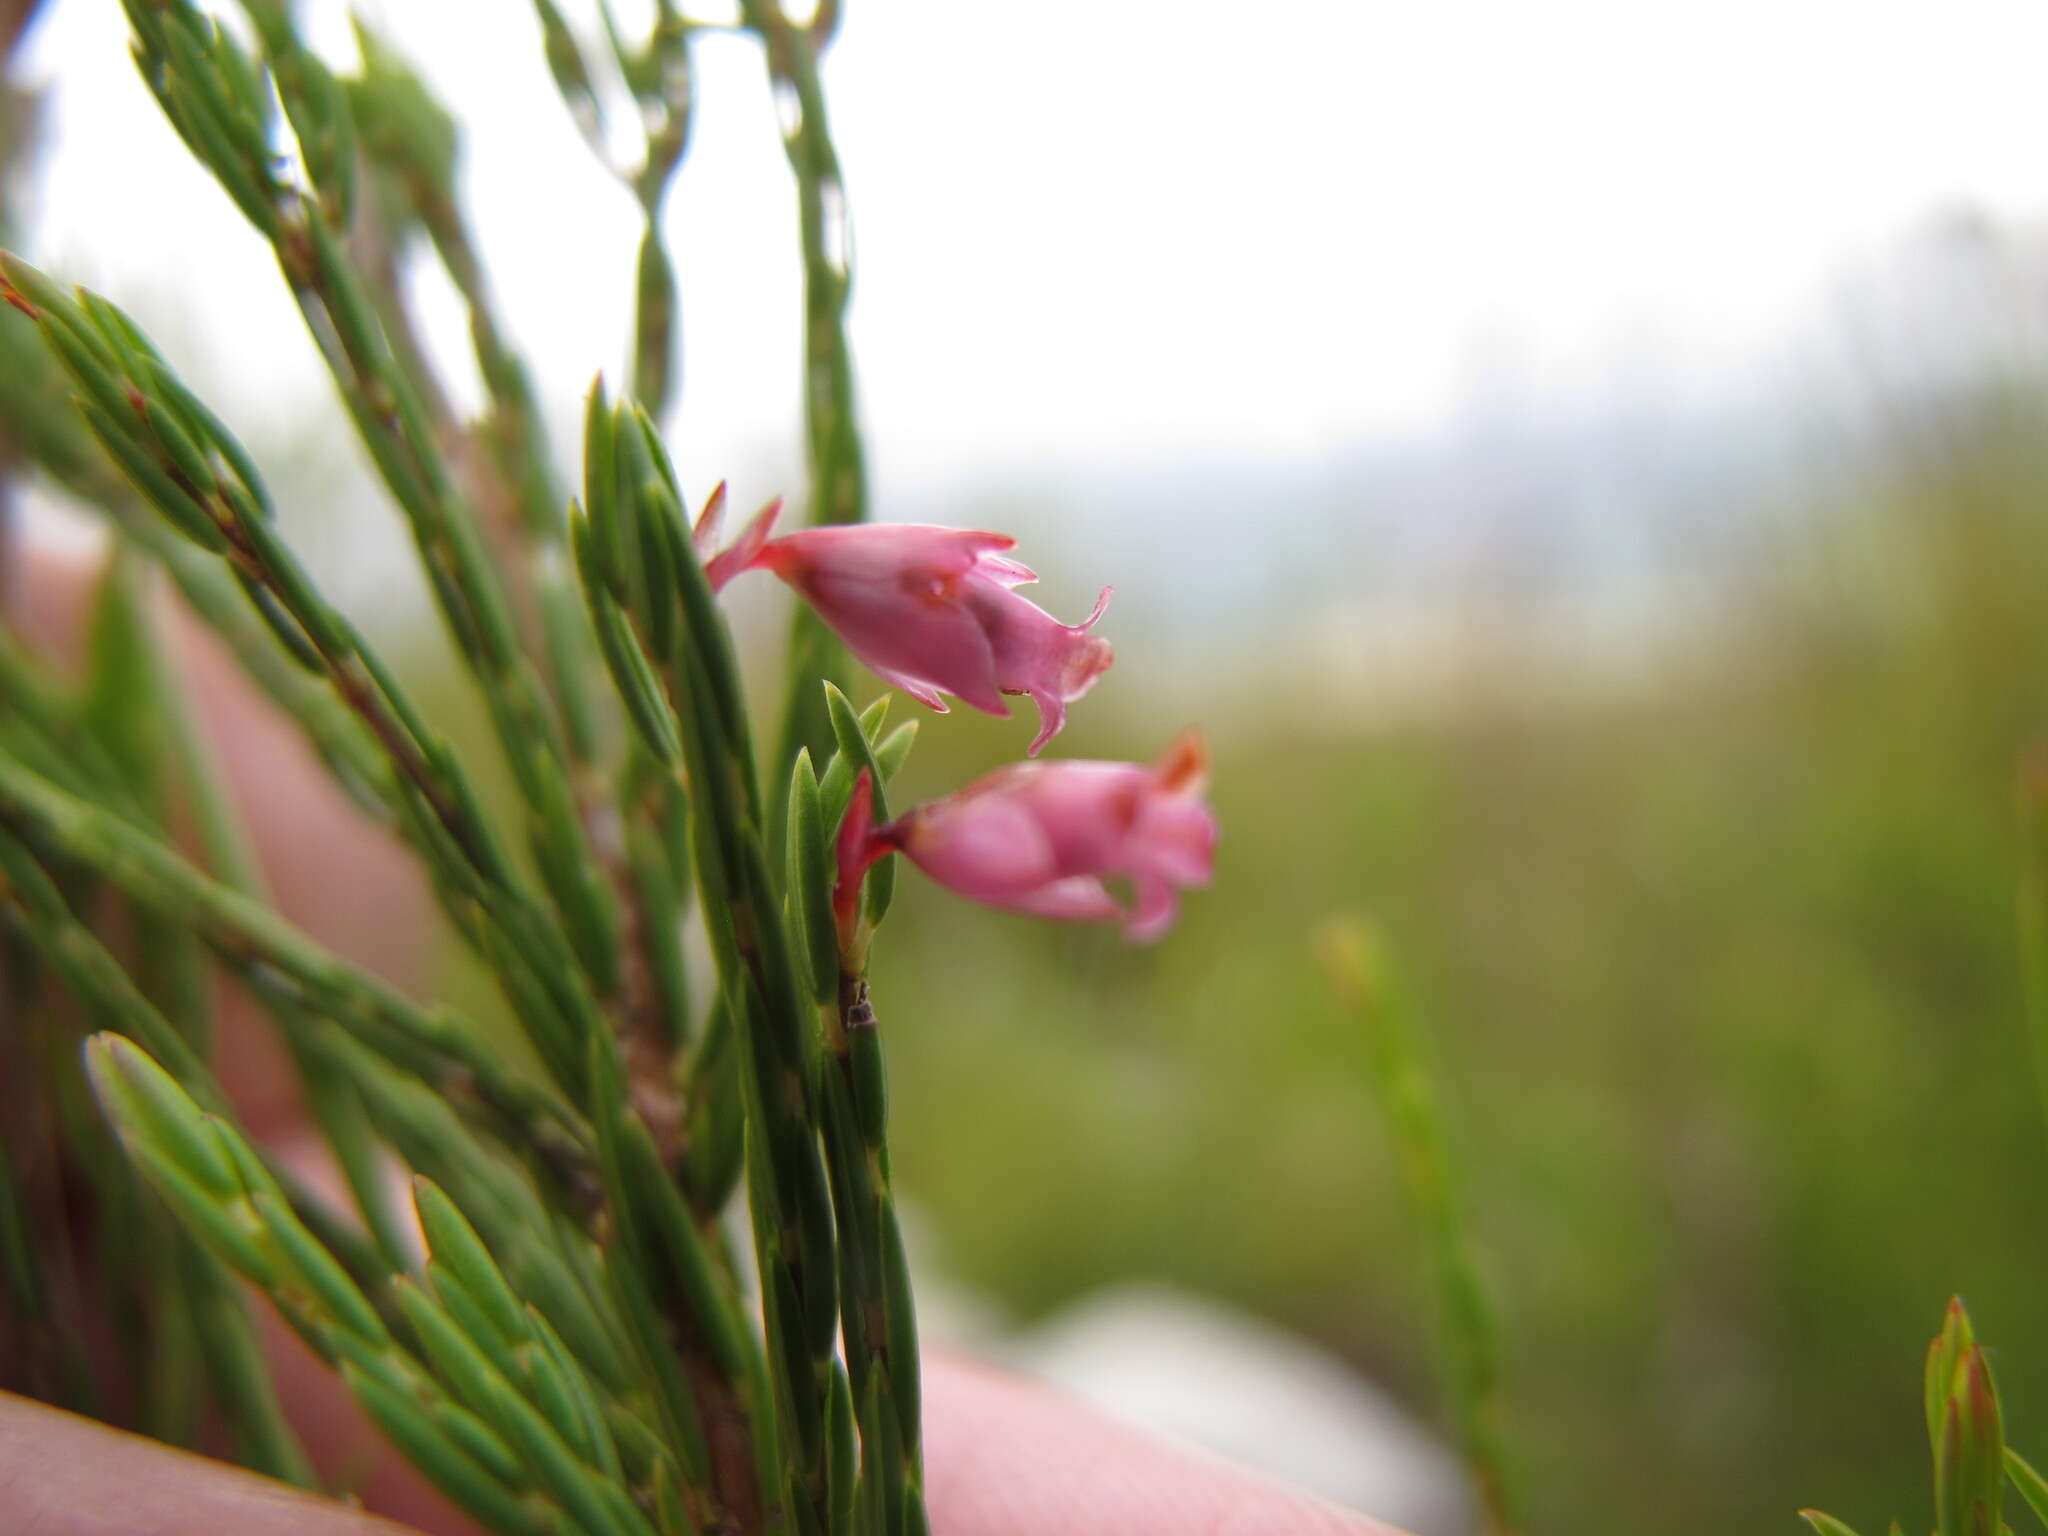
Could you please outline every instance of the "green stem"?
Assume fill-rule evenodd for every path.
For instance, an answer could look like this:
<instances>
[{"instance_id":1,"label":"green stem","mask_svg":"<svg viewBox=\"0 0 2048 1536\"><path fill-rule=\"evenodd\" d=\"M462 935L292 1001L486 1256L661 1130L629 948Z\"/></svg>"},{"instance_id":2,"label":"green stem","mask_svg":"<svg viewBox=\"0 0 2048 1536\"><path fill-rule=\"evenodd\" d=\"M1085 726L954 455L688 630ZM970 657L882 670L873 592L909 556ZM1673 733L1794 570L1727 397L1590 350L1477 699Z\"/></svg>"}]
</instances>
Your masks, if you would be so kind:
<instances>
[{"instance_id":1,"label":"green stem","mask_svg":"<svg viewBox=\"0 0 2048 1536\"><path fill-rule=\"evenodd\" d=\"M790 21L778 0L742 0L741 15L764 45L770 80L782 117L782 142L796 182L804 279L804 405L812 523L851 523L867 516L868 487L846 316L851 290L851 241L845 190L827 116L819 69L821 49L836 24L837 8L820 8L820 26L813 31ZM777 775L787 771L799 748L808 747L819 763L828 759L832 738L819 684L846 682L845 651L808 605L799 604L793 617L781 726L770 768Z\"/></svg>"},{"instance_id":2,"label":"green stem","mask_svg":"<svg viewBox=\"0 0 2048 1536\"><path fill-rule=\"evenodd\" d=\"M1476 1487L1488 1536L1510 1536L1519 1529L1499 1423L1501 1382L1496 1322L1477 1264L1464 1201L1441 1112L1395 988L1373 935L1361 922L1333 921L1321 935L1322 957L1337 997L1360 1027L1367 1077L1389 1123L1403 1167L1412 1212L1422 1233L1437 1309L1451 1401L1462 1450Z\"/></svg>"},{"instance_id":3,"label":"green stem","mask_svg":"<svg viewBox=\"0 0 2048 1536\"><path fill-rule=\"evenodd\" d=\"M842 973L829 1045L824 1101L825 1141L838 1221L841 1323L852 1401L861 1406L862 1484L877 1487L875 1497L885 1516L885 1536L900 1536L925 1529L921 1435L921 1370L911 1289L891 1183L886 1136L886 1095L880 1036L865 977Z\"/></svg>"}]
</instances>

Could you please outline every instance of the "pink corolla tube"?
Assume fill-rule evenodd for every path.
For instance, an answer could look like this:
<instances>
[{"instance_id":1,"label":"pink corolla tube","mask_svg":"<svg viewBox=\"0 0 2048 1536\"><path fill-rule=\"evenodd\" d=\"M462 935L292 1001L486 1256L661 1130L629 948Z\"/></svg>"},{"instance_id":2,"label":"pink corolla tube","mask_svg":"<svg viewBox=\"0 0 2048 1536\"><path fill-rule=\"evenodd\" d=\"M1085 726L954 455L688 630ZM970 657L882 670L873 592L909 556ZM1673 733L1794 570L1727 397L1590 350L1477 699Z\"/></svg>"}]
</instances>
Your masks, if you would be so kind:
<instances>
[{"instance_id":1,"label":"pink corolla tube","mask_svg":"<svg viewBox=\"0 0 2048 1536\"><path fill-rule=\"evenodd\" d=\"M1067 704L1083 696L1112 662L1111 643L1088 633L1106 609L1112 589L1104 588L1090 616L1077 626L1062 624L1013 589L1038 578L1028 567L1003 555L1016 541L997 533L915 524L850 524L808 528L777 538L770 537L780 503L765 508L724 552L712 554L723 497L715 492L696 528L694 540L714 592L745 570L768 569L802 595L859 660L887 682L941 713L948 693L996 717L1009 716L1005 695L1029 695L1040 710L1040 729L1027 751L1034 757L1064 725Z\"/></svg>"},{"instance_id":2,"label":"pink corolla tube","mask_svg":"<svg viewBox=\"0 0 2048 1536\"><path fill-rule=\"evenodd\" d=\"M1047 918L1123 922L1128 938L1142 942L1158 938L1176 919L1180 889L1210 882L1218 833L1216 817L1203 798L1209 764L1200 734L1189 731L1154 764L1077 760L1011 764L946 797L917 807L882 827L873 826L870 788L863 772L838 838L839 882L835 897L844 920L850 918L862 873L880 857L899 850L938 884L985 904ZM1129 880L1135 901L1126 909L1103 882L1118 877Z\"/></svg>"}]
</instances>

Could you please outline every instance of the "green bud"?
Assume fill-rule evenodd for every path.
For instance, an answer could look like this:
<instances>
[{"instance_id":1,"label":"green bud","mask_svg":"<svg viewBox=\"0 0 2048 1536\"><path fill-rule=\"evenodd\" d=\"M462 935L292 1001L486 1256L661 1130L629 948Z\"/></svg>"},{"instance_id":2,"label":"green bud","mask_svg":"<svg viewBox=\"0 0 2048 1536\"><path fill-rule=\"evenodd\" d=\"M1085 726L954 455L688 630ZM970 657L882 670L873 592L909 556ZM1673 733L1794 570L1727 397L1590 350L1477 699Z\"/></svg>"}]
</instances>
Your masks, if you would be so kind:
<instances>
[{"instance_id":1,"label":"green bud","mask_svg":"<svg viewBox=\"0 0 2048 1536\"><path fill-rule=\"evenodd\" d=\"M157 401L142 399L142 411L152 435L163 453L163 459L182 476L185 486L197 494L195 499L202 499L214 493L216 477L212 466L198 445L172 415Z\"/></svg>"},{"instance_id":2,"label":"green bud","mask_svg":"<svg viewBox=\"0 0 2048 1536\"><path fill-rule=\"evenodd\" d=\"M653 1243L666 1262L669 1283L677 1289L676 1301L699 1325L707 1347L725 1374L736 1377L743 1369L746 1347L732 1308L722 1291L717 1262L696 1222L665 1173L644 1122L632 1117L620 1125L621 1168Z\"/></svg>"},{"instance_id":3,"label":"green bud","mask_svg":"<svg viewBox=\"0 0 2048 1536\"><path fill-rule=\"evenodd\" d=\"M673 504L680 510L682 495L680 483L663 442L659 425L642 402L623 402L621 408L633 428L637 430L649 461L666 489ZM621 431L626 430L626 422L622 420Z\"/></svg>"},{"instance_id":4,"label":"green bud","mask_svg":"<svg viewBox=\"0 0 2048 1536\"><path fill-rule=\"evenodd\" d=\"M891 1389L888 1369L878 1364L869 1373L861 1421L864 1447L863 1489L870 1531L900 1531L906 1491L903 1449L898 1428L899 1420Z\"/></svg>"},{"instance_id":5,"label":"green bud","mask_svg":"<svg viewBox=\"0 0 2048 1536\"><path fill-rule=\"evenodd\" d=\"M244 1190L231 1159L223 1152L204 1112L154 1060L123 1036L102 1032L85 1044L85 1067L102 1107L126 1139L145 1148L177 1170L189 1184L215 1201L239 1200Z\"/></svg>"},{"instance_id":6,"label":"green bud","mask_svg":"<svg viewBox=\"0 0 2048 1536\"><path fill-rule=\"evenodd\" d=\"M66 375L82 390L87 401L106 415L110 429L124 438L134 441L138 450L143 451L131 387L105 349L104 342L68 310L47 309L42 312L41 335ZM154 461L157 455L147 454Z\"/></svg>"},{"instance_id":7,"label":"green bud","mask_svg":"<svg viewBox=\"0 0 2048 1536\"><path fill-rule=\"evenodd\" d=\"M652 653L658 657L674 656L681 641L678 583L674 552L677 541L671 534L683 518L680 506L664 486L658 484L645 493L636 512L639 568L637 580L642 622Z\"/></svg>"},{"instance_id":8,"label":"green bud","mask_svg":"<svg viewBox=\"0 0 2048 1536\"><path fill-rule=\"evenodd\" d=\"M1952 1385L1944 1405L1935 1461L1936 1507L1941 1536L1998 1536L2005 1472L2000 1411L1990 1369L1980 1346L1965 1343L1955 1365Z\"/></svg>"},{"instance_id":9,"label":"green bud","mask_svg":"<svg viewBox=\"0 0 2048 1536\"><path fill-rule=\"evenodd\" d=\"M514 1373L529 1400L577 1458L587 1463L598 1460L598 1442L593 1436L593 1426L582 1414L570 1383L537 1345L525 1345L515 1352Z\"/></svg>"},{"instance_id":10,"label":"green bud","mask_svg":"<svg viewBox=\"0 0 2048 1536\"><path fill-rule=\"evenodd\" d=\"M620 1454L593 1383L562 1339L539 1310L529 1304L526 1315L539 1352L531 1365L536 1382L546 1377L556 1381L578 1430L573 1434L564 1431L567 1438L593 1460L599 1471L616 1484L624 1477Z\"/></svg>"},{"instance_id":11,"label":"green bud","mask_svg":"<svg viewBox=\"0 0 2048 1536\"><path fill-rule=\"evenodd\" d=\"M872 1151L879 1151L885 1141L887 1110L886 1076L878 1028L870 1027L849 1031L848 1043L850 1079L855 1111L865 1146Z\"/></svg>"},{"instance_id":12,"label":"green bud","mask_svg":"<svg viewBox=\"0 0 2048 1536\"><path fill-rule=\"evenodd\" d=\"M321 217L312 217L304 225L315 281L328 317L352 367L366 386L380 383L377 372L387 359L382 330L356 279L339 237Z\"/></svg>"},{"instance_id":13,"label":"green bud","mask_svg":"<svg viewBox=\"0 0 2048 1536\"><path fill-rule=\"evenodd\" d=\"M768 1287L767 1322L772 1335L768 1341L768 1358L779 1366L796 1410L794 1417L806 1461L813 1461L822 1448L818 1438L822 1431L823 1404L818 1400L818 1383L809 1363L815 1358L826 1358L830 1352L814 1352L813 1340L787 1264L777 1264Z\"/></svg>"},{"instance_id":14,"label":"green bud","mask_svg":"<svg viewBox=\"0 0 2048 1536\"><path fill-rule=\"evenodd\" d=\"M601 377L594 379L586 403L584 422L584 472L582 505L595 536L591 554L597 558L594 566L604 585L615 596L624 597L626 590L625 574L615 561L619 546L617 531L618 499L616 421Z\"/></svg>"},{"instance_id":15,"label":"green bud","mask_svg":"<svg viewBox=\"0 0 2048 1536\"><path fill-rule=\"evenodd\" d=\"M287 1203L287 1198L278 1182L262 1159L234 1127L218 1115L207 1114L207 1123L217 1142L228 1156L235 1169L242 1189L249 1195L261 1193L282 1204Z\"/></svg>"},{"instance_id":16,"label":"green bud","mask_svg":"<svg viewBox=\"0 0 2048 1536\"><path fill-rule=\"evenodd\" d=\"M251 1196L252 1203L267 1232L299 1280L329 1316L348 1332L365 1340L380 1340L389 1337L381 1318L328 1250L311 1235L281 1200L260 1191Z\"/></svg>"},{"instance_id":17,"label":"green bud","mask_svg":"<svg viewBox=\"0 0 2048 1536\"><path fill-rule=\"evenodd\" d=\"M535 10L542 26L545 58L558 90L583 134L595 144L603 139L603 116L601 104L586 63L572 33L552 0L534 0Z\"/></svg>"},{"instance_id":18,"label":"green bud","mask_svg":"<svg viewBox=\"0 0 2048 1536\"><path fill-rule=\"evenodd\" d=\"M112 302L89 290L80 287L77 292L78 312L89 335L119 372L146 394L156 396L155 380L169 373L168 364L130 318Z\"/></svg>"},{"instance_id":19,"label":"green bud","mask_svg":"<svg viewBox=\"0 0 2048 1536\"><path fill-rule=\"evenodd\" d=\"M236 581L254 609L294 662L315 676L326 676L328 662L300 625L282 606L271 591L243 570L236 568L234 572Z\"/></svg>"},{"instance_id":20,"label":"green bud","mask_svg":"<svg viewBox=\"0 0 2048 1536\"><path fill-rule=\"evenodd\" d=\"M512 1354L529 1342L523 1333L509 1338L502 1334L487 1313L484 1307L445 1265L430 1260L424 1267L423 1276L427 1290L464 1334L498 1352Z\"/></svg>"},{"instance_id":21,"label":"green bud","mask_svg":"<svg viewBox=\"0 0 2048 1536\"><path fill-rule=\"evenodd\" d=\"M787 875L793 934L808 955L812 998L821 1006L833 1004L837 994L839 958L831 896L834 879L833 859L819 788L807 747L799 750L792 770L787 809L788 866Z\"/></svg>"},{"instance_id":22,"label":"green bud","mask_svg":"<svg viewBox=\"0 0 2048 1536\"><path fill-rule=\"evenodd\" d=\"M250 146L267 147L274 119L271 97L252 60L234 39L215 23L190 34L204 50L182 59L187 86L239 132ZM183 37L174 36L174 48Z\"/></svg>"},{"instance_id":23,"label":"green bud","mask_svg":"<svg viewBox=\"0 0 2048 1536\"><path fill-rule=\"evenodd\" d=\"M413 1179L414 1203L434 1263L444 1267L480 1305L500 1338L508 1344L528 1338L525 1313L476 1231L440 1187L422 1175Z\"/></svg>"},{"instance_id":24,"label":"green bud","mask_svg":"<svg viewBox=\"0 0 2048 1536\"><path fill-rule=\"evenodd\" d=\"M575 1528L595 1536L655 1536L651 1526L630 1506L623 1509L603 1495L603 1480L594 1476L533 1406L517 1396L501 1377L492 1376L486 1383L490 1405L484 1416L499 1426L515 1449L529 1460L538 1482L549 1490L578 1524Z\"/></svg>"},{"instance_id":25,"label":"green bud","mask_svg":"<svg viewBox=\"0 0 2048 1536\"><path fill-rule=\"evenodd\" d=\"M636 408L630 401L617 407L613 432L617 499L611 524L592 524L605 546L601 552L608 585L644 626L649 623L647 582L642 540L661 531L660 499L666 488L646 436L639 429Z\"/></svg>"},{"instance_id":26,"label":"green bud","mask_svg":"<svg viewBox=\"0 0 2048 1536\"><path fill-rule=\"evenodd\" d=\"M597 870L585 846L583 829L564 776L549 771L551 749L529 740L533 764L529 832L534 855L570 946L597 990L608 994L617 987L618 925L611 886Z\"/></svg>"},{"instance_id":27,"label":"green bud","mask_svg":"<svg viewBox=\"0 0 2048 1536\"><path fill-rule=\"evenodd\" d=\"M602 543L590 517L579 508L571 507L570 540L578 577L602 656L628 718L643 743L659 762L673 767L683 761L680 728L661 681L645 654L620 603L602 575Z\"/></svg>"},{"instance_id":28,"label":"green bud","mask_svg":"<svg viewBox=\"0 0 2048 1536\"><path fill-rule=\"evenodd\" d=\"M870 772L874 819L878 825L890 819L885 792L885 776L875 758L863 717L857 716L848 698L828 679L823 685L826 691L827 712L840 756L849 764L851 782L863 767ZM869 926L880 924L894 895L895 859L884 859L871 868L864 881L864 912ZM878 729L883 715L871 705L869 711Z\"/></svg>"},{"instance_id":29,"label":"green bud","mask_svg":"<svg viewBox=\"0 0 2048 1536\"><path fill-rule=\"evenodd\" d=\"M202 1188L181 1165L152 1146L137 1143L130 1146L131 1156L179 1219L201 1239L210 1245L232 1269L259 1287L270 1290L278 1284L280 1269L275 1252L257 1223L248 1217L248 1205L239 1199L229 1204Z\"/></svg>"},{"instance_id":30,"label":"green bud","mask_svg":"<svg viewBox=\"0 0 2048 1536\"><path fill-rule=\"evenodd\" d=\"M681 728L662 682L631 629L623 610L605 593L593 597L590 610L604 660L631 723L647 750L666 765L679 766L683 760Z\"/></svg>"},{"instance_id":31,"label":"green bud","mask_svg":"<svg viewBox=\"0 0 2048 1536\"><path fill-rule=\"evenodd\" d=\"M722 1209L740 1176L745 1151L746 1117L740 1102L738 1075L743 1069L734 1046L726 1007L716 1006L705 1039L718 1042L716 1050L698 1055L698 1080L710 1085L693 1106L690 1118L690 1154L684 1175L692 1202L699 1210Z\"/></svg>"},{"instance_id":32,"label":"green bud","mask_svg":"<svg viewBox=\"0 0 2048 1536\"><path fill-rule=\"evenodd\" d=\"M498 1370L480 1342L469 1337L442 1306L413 1281L401 1276L392 1282L392 1295L435 1372L458 1400L484 1417L496 1431L510 1440L515 1438L497 1410L500 1381Z\"/></svg>"},{"instance_id":33,"label":"green bud","mask_svg":"<svg viewBox=\"0 0 2048 1536\"><path fill-rule=\"evenodd\" d=\"M859 1484L856 1422L849 1381L844 1368L837 1359L830 1361L826 1421L828 1512L829 1522L825 1536L853 1536Z\"/></svg>"},{"instance_id":34,"label":"green bud","mask_svg":"<svg viewBox=\"0 0 2048 1536\"><path fill-rule=\"evenodd\" d=\"M78 402L89 429L135 488L175 530L211 554L225 553L228 543L209 511L160 467L153 457L138 446L116 417L109 415L97 402L86 398Z\"/></svg>"},{"instance_id":35,"label":"green bud","mask_svg":"<svg viewBox=\"0 0 2048 1536\"><path fill-rule=\"evenodd\" d=\"M191 431L220 455L244 490L257 515L266 522L275 518L275 509L266 485L253 460L239 441L207 406L187 389L168 369L160 370L153 382L156 390L165 403L190 425Z\"/></svg>"},{"instance_id":36,"label":"green bud","mask_svg":"<svg viewBox=\"0 0 2048 1536\"><path fill-rule=\"evenodd\" d=\"M61 287L36 268L11 251L0 249L0 278L35 309L45 311L67 307L71 301Z\"/></svg>"},{"instance_id":37,"label":"green bud","mask_svg":"<svg viewBox=\"0 0 2048 1536\"><path fill-rule=\"evenodd\" d=\"M900 772L915 742L920 722L913 720L904 722L876 745L874 752L875 760L885 782L890 781Z\"/></svg>"},{"instance_id":38,"label":"green bud","mask_svg":"<svg viewBox=\"0 0 2048 1536\"><path fill-rule=\"evenodd\" d=\"M301 47L293 48L288 73L297 74L296 88L287 98L286 104L305 155L307 169L323 200L332 207L336 221L346 227L354 204L357 147L355 129L347 98L338 81L317 56Z\"/></svg>"},{"instance_id":39,"label":"green bud","mask_svg":"<svg viewBox=\"0 0 2048 1536\"><path fill-rule=\"evenodd\" d=\"M730 634L691 541L689 530L682 525L677 498L673 518L665 522L686 632L686 648L691 654L691 689L701 686L706 698L702 707L710 729L703 737L706 749L751 768L748 721ZM650 448L657 468L673 485L673 472L656 436ZM642 427L646 435L654 434L651 422Z\"/></svg>"},{"instance_id":40,"label":"green bud","mask_svg":"<svg viewBox=\"0 0 2048 1536\"><path fill-rule=\"evenodd\" d=\"M607 1394L623 1394L633 1381L608 1318L594 1306L581 1268L574 1269L541 1233L525 1232L506 1253L504 1269L515 1290L550 1320L577 1359L603 1386Z\"/></svg>"},{"instance_id":41,"label":"green bud","mask_svg":"<svg viewBox=\"0 0 2048 1536\"><path fill-rule=\"evenodd\" d=\"M662 242L658 220L659 184L639 191L650 216L639 247L636 271L635 322L635 393L657 411L666 407L673 384L674 356L674 319L677 306L677 285L674 267Z\"/></svg>"},{"instance_id":42,"label":"green bud","mask_svg":"<svg viewBox=\"0 0 2048 1536\"><path fill-rule=\"evenodd\" d=\"M919 1441L921 1420L921 1377L909 1267L900 1227L888 1196L884 1195L881 1219L884 1300L890 1368L898 1428L904 1444L915 1446Z\"/></svg>"},{"instance_id":43,"label":"green bud","mask_svg":"<svg viewBox=\"0 0 2048 1536\"><path fill-rule=\"evenodd\" d=\"M523 1464L504 1442L475 1414L451 1401L440 1399L427 1406L433 1422L472 1457L501 1481L516 1487L527 1481Z\"/></svg>"},{"instance_id":44,"label":"green bud","mask_svg":"<svg viewBox=\"0 0 2048 1536\"><path fill-rule=\"evenodd\" d=\"M1963 1349L1974 1341L1971 1326L1960 1297L1952 1297L1945 1312L1942 1329L1929 1346L1924 1382L1926 1420L1930 1444L1938 1456L1940 1449L1943 1407L1951 1391L1956 1365Z\"/></svg>"},{"instance_id":45,"label":"green bud","mask_svg":"<svg viewBox=\"0 0 2048 1536\"><path fill-rule=\"evenodd\" d=\"M872 744L879 740L882 728L886 722L893 696L885 691L859 714L859 726L864 737Z\"/></svg>"},{"instance_id":46,"label":"green bud","mask_svg":"<svg viewBox=\"0 0 2048 1536\"><path fill-rule=\"evenodd\" d=\"M518 1536L555 1536L556 1523L505 1487L504 1481L465 1450L417 1401L347 1363L341 1373L352 1394L383 1434L450 1499L493 1531Z\"/></svg>"}]
</instances>

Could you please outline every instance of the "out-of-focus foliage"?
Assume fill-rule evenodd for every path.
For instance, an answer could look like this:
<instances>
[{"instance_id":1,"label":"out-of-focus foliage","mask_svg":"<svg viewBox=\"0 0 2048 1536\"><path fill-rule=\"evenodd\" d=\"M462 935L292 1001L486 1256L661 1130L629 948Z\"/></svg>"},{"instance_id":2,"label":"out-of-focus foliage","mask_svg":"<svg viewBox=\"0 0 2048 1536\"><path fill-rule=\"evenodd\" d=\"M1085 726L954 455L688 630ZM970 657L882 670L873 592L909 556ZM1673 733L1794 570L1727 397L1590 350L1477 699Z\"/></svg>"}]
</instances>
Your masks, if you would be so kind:
<instances>
[{"instance_id":1,"label":"out-of-focus foliage","mask_svg":"<svg viewBox=\"0 0 2048 1536\"><path fill-rule=\"evenodd\" d=\"M1128 952L1107 936L1036 929L946 906L913 884L880 963L879 990L920 995L895 1009L900 1177L963 1276L1028 1314L1115 1275L1146 1273L1217 1291L1290 1322L1426 1401L1430 1393L1424 1309L1388 1146L1350 1040L1313 964L1307 935L1333 908L1361 906L1381 920L1406 973L1467 1168L1508 1342L1508 1420L1535 1529L1680 1533L1779 1528L1818 1494L1861 1529L1925 1500L1914 1348L1932 1308L1958 1289L2001 1343L2000 1381L2020 1425L2048 1404L2048 1145L2033 1088L2014 935L2016 761L2048 723L2048 399L2005 388L1913 412L1851 497L1815 508L1753 567L1721 646L1625 695L1504 707L1513 679L1452 724L1305 727L1256 696L1215 699L1208 716L1225 837L1216 885L1158 951ZM959 731L931 741L904 792L956 777L975 745ZM1100 708L1075 730L1077 755L1130 752Z\"/></svg>"}]
</instances>

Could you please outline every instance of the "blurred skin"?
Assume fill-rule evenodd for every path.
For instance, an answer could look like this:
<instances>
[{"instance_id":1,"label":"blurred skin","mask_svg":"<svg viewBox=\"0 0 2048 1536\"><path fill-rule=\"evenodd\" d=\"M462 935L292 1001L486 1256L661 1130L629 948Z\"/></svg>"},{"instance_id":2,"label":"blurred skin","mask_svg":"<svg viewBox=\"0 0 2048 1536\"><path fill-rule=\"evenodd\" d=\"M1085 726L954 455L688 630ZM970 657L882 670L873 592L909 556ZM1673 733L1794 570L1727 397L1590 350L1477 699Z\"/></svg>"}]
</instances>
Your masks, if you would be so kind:
<instances>
[{"instance_id":1,"label":"blurred skin","mask_svg":"<svg viewBox=\"0 0 2048 1536\"><path fill-rule=\"evenodd\" d=\"M937 1536L1395 1536L1391 1531L1138 1433L1022 1380L940 1352L926 1361L927 1500ZM328 1481L357 1490L372 1515L19 1398L0 1393L0 1530L71 1536L399 1536L406 1530L464 1536L476 1529L383 1447L334 1377L259 1304L286 1409ZM175 661L186 674L283 912L341 954L401 981L423 974L430 923L428 897L403 849L357 820L289 725L264 707L209 636L169 615ZM286 1061L253 1008L237 995L222 999L220 1074L246 1126L322 1188L336 1184L316 1136L307 1128ZM1 596L34 644L56 658L75 657L94 570L87 560L30 547Z\"/></svg>"}]
</instances>

